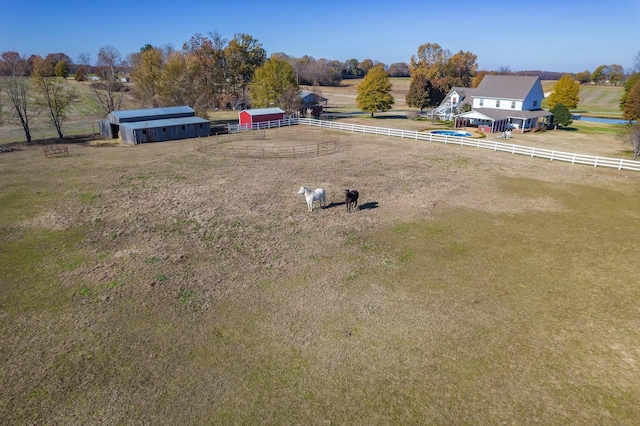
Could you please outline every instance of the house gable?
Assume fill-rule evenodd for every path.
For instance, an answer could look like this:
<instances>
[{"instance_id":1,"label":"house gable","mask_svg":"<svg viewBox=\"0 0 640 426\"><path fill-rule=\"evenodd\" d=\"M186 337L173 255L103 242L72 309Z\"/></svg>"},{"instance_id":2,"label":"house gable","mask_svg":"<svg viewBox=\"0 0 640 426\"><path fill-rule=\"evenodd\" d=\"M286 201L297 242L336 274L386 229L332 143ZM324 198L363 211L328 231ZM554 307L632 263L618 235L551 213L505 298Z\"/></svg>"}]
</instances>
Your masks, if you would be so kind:
<instances>
[{"instance_id":1,"label":"house gable","mask_svg":"<svg viewBox=\"0 0 640 426\"><path fill-rule=\"evenodd\" d=\"M483 79L473 95L472 107L475 109L480 108L490 108L519 111L540 109L544 95L541 83L538 76L517 76L485 75Z\"/></svg>"},{"instance_id":2,"label":"house gable","mask_svg":"<svg viewBox=\"0 0 640 426\"><path fill-rule=\"evenodd\" d=\"M464 104L471 103L471 95L475 89L462 87L452 87L449 91L445 98L445 102L450 102L450 105L454 107L460 107Z\"/></svg>"}]
</instances>

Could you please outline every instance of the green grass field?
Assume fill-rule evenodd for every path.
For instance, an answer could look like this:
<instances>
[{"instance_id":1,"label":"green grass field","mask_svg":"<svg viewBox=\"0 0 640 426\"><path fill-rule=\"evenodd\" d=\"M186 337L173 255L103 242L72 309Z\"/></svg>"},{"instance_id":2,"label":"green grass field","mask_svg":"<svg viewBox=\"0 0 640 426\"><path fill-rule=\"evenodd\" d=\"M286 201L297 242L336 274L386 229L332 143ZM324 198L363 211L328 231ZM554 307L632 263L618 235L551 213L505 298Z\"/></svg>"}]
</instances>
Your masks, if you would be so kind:
<instances>
[{"instance_id":1,"label":"green grass field","mask_svg":"<svg viewBox=\"0 0 640 426\"><path fill-rule=\"evenodd\" d=\"M579 97L580 101L577 108L571 111L572 113L583 114L584 116L610 118L622 118L622 111L620 111L620 101L624 91L623 87L619 86L599 86L584 84L580 86ZM547 93L553 90L554 81L543 81L543 90ZM542 108L548 109L548 103L543 100Z\"/></svg>"},{"instance_id":2,"label":"green grass field","mask_svg":"<svg viewBox=\"0 0 640 426\"><path fill-rule=\"evenodd\" d=\"M604 86L602 87L586 85L582 85L580 89L580 102L577 109L571 112L580 113L591 116L600 117L622 118L622 113L619 106L621 98L623 94L623 87Z\"/></svg>"}]
</instances>

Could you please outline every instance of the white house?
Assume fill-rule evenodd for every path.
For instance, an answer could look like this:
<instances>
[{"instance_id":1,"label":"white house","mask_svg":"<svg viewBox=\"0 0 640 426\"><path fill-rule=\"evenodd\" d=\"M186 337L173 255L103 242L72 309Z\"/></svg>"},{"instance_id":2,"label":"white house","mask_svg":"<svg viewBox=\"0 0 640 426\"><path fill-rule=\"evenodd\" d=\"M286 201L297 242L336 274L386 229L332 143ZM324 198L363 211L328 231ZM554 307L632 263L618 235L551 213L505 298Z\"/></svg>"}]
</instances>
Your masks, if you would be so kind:
<instances>
[{"instance_id":1,"label":"white house","mask_svg":"<svg viewBox=\"0 0 640 426\"><path fill-rule=\"evenodd\" d=\"M481 130L488 132L502 132L507 130L516 129L522 132L533 129L540 125L549 123L553 114L540 108L544 94L539 76L485 75L477 88L452 88L441 105L433 111L454 120L454 127L476 126ZM461 110L465 103L472 107L469 112L455 113Z\"/></svg>"},{"instance_id":2,"label":"white house","mask_svg":"<svg viewBox=\"0 0 640 426\"><path fill-rule=\"evenodd\" d=\"M449 91L440 105L436 108L428 113L429 116L433 115L442 120L451 120L456 111L461 111L464 105L472 103L470 95L475 89L462 87L452 87Z\"/></svg>"}]
</instances>

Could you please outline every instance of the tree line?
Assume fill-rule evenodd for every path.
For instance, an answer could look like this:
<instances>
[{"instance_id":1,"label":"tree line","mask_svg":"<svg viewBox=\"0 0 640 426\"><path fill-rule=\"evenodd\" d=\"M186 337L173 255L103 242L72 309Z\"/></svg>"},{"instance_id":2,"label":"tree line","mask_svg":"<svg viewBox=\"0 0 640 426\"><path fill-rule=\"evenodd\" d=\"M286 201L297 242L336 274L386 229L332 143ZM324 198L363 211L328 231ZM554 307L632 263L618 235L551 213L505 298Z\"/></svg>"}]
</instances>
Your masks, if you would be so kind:
<instances>
[{"instance_id":1,"label":"tree line","mask_svg":"<svg viewBox=\"0 0 640 426\"><path fill-rule=\"evenodd\" d=\"M76 64L64 53L52 53L43 58L36 55L27 58L13 51L0 53L0 95L4 89L6 102L0 102L0 118L5 107L5 116L23 127L27 141L31 141L30 124L34 117L44 118L55 127L59 137L63 137L61 126L78 95L65 81L71 73L77 81L89 80L96 103L105 115L121 107L124 93L129 90L142 107L157 107L173 105L189 105L203 118L212 110L278 106L290 113L300 109L300 84L316 87L339 85L345 78L364 78L358 89L357 103L362 110L373 113L390 109L393 104L388 77L411 77L411 84L405 100L409 106L422 109L439 105L452 87L477 87L486 73L528 75L529 71L513 73L507 66L494 71L478 70L477 55L460 50L455 54L436 43L421 44L408 63L401 62L388 65L369 59L340 61L314 58L306 55L299 58L276 52L268 58L265 50L258 40L247 34L237 34L229 40L214 32L204 35L197 33L178 50L171 46L153 46L148 44L123 59L119 51L110 45L100 48L94 65L88 52L80 55ZM622 108L633 109L637 96L632 86L627 87L634 79L623 80L627 75L619 65L599 66L593 73L587 71L571 76L571 83L563 84L573 93L573 81L584 82L588 74L588 81L615 84L626 80ZM572 107L571 96L552 103ZM135 83L132 88L124 77L129 77ZM553 74L559 80L565 77Z\"/></svg>"},{"instance_id":2,"label":"tree line","mask_svg":"<svg viewBox=\"0 0 640 426\"><path fill-rule=\"evenodd\" d=\"M343 78L359 78L367 74L372 67L383 65L393 76L409 76L408 65L403 63L387 65L367 59L361 61L350 59L344 62L310 57L295 58L282 53L277 53L268 58L260 42L248 34L237 34L229 40L215 32L205 35L195 34L178 50L171 46L153 46L148 44L124 58L114 46L104 46L97 52L97 60L92 64L90 53L81 53L76 62L64 53L53 53L43 57L36 55L24 56L14 51L0 53L0 96L0 125L4 121L22 125L27 142L31 141L31 129L34 119L47 121L56 128L59 138L63 138L62 125L78 96L77 92L66 83L70 74L78 81L88 81L97 106L105 115L121 108L124 95L128 90L142 107L157 107L171 105L190 105L201 117L207 117L207 111L222 109L235 109L250 106L280 106L289 111L295 111L299 104L299 84L316 86L339 85ZM254 84L254 76L259 68L265 68L258 73L258 81ZM128 77L136 84L128 86Z\"/></svg>"}]
</instances>

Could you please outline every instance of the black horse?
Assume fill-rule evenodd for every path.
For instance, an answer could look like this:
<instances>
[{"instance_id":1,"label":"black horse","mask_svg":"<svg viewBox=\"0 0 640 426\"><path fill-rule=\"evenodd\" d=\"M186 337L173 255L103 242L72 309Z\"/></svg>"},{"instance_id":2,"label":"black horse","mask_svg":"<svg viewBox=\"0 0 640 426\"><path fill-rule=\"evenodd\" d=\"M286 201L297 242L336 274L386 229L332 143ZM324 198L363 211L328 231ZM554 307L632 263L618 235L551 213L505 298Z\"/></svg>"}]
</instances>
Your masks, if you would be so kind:
<instances>
[{"instance_id":1,"label":"black horse","mask_svg":"<svg viewBox=\"0 0 640 426\"><path fill-rule=\"evenodd\" d=\"M347 212L350 212L352 208L353 207L357 208L358 202L358 198L359 194L357 190L350 190L346 189L345 192L345 202L347 210Z\"/></svg>"}]
</instances>

